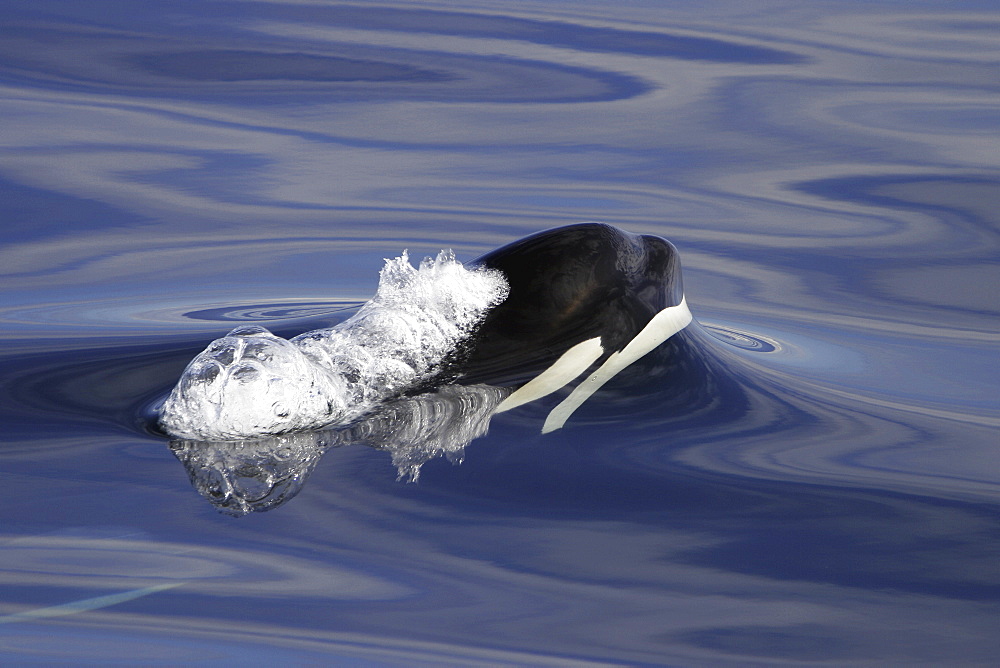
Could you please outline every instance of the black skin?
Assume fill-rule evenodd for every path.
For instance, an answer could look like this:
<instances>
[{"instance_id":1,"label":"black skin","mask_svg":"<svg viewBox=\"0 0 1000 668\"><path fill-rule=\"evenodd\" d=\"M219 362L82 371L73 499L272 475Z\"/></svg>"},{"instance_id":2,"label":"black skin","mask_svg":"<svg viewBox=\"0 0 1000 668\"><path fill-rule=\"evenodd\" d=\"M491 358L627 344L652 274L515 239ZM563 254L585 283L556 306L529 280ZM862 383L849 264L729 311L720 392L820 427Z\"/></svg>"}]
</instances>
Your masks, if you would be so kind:
<instances>
[{"instance_id":1,"label":"black skin","mask_svg":"<svg viewBox=\"0 0 1000 668\"><path fill-rule=\"evenodd\" d=\"M549 366L572 345L600 336L605 356L626 346L661 309L679 304L683 296L680 265L676 249L667 240L651 235L632 235L607 224L585 223L540 232L488 253L469 264L503 271L511 288L508 298L490 312L468 344L458 353L459 383L487 382L495 385L515 385L525 382Z\"/></svg>"}]
</instances>

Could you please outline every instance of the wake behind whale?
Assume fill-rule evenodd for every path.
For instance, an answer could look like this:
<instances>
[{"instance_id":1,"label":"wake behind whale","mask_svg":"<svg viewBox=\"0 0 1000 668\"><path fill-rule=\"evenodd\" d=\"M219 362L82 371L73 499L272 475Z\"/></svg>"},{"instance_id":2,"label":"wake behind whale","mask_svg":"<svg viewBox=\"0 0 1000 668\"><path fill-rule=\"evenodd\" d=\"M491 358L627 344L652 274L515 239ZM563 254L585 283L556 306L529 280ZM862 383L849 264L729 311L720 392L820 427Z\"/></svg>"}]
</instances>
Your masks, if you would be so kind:
<instances>
[{"instance_id":1,"label":"wake behind whale","mask_svg":"<svg viewBox=\"0 0 1000 668\"><path fill-rule=\"evenodd\" d=\"M413 269L406 255L386 262L376 295L350 319L336 327L304 333L287 341L260 327L240 327L212 343L190 363L159 413L162 427L175 438L210 441L250 439L353 423L392 398L424 391L447 383L492 385L514 390L495 410L503 411L552 393L593 369L547 419L543 430L558 429L585 400L612 377L692 322L683 294L678 256L672 245L659 237L632 235L606 224L586 223L545 231L499 249L463 267L448 250Z\"/></svg>"}]
</instances>

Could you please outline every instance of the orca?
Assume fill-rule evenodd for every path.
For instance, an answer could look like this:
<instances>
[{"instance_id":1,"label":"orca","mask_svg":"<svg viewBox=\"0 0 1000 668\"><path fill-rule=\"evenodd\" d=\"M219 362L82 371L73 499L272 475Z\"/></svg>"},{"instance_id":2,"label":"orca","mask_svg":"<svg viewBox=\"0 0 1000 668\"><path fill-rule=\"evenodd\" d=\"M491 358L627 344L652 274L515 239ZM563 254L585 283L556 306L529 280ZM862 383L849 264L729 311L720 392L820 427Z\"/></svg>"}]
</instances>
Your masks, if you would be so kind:
<instances>
[{"instance_id":1,"label":"orca","mask_svg":"<svg viewBox=\"0 0 1000 668\"><path fill-rule=\"evenodd\" d=\"M542 431L557 430L580 404L608 380L693 321L684 296L679 254L672 244L659 236L631 234L605 223L581 223L540 232L485 254L470 264L499 271L506 277L510 292L505 300L490 310L473 337L463 348L458 381L499 385L523 385L498 407L500 412L547 395L570 383L597 360L603 363L549 417Z\"/></svg>"},{"instance_id":2,"label":"orca","mask_svg":"<svg viewBox=\"0 0 1000 668\"><path fill-rule=\"evenodd\" d=\"M559 429L575 410L607 381L693 322L684 297L679 256L672 244L657 236L631 234L604 223L580 223L537 233L486 254L463 267L448 250L414 270L406 256L387 261L376 296L349 320L335 327L305 333L287 341L260 327L241 327L214 342L191 362L159 413L164 430L176 438L214 441L243 439L350 424L395 397L412 396L450 383L511 388L509 395L495 408L498 413L549 395L594 368L548 416L542 431Z\"/></svg>"},{"instance_id":3,"label":"orca","mask_svg":"<svg viewBox=\"0 0 1000 668\"><path fill-rule=\"evenodd\" d=\"M658 419L704 419L730 385L711 344L686 307L678 250L659 236L632 234L603 223L581 223L540 232L492 251L462 266L447 252L413 270L406 256L387 262L376 296L349 320L335 328L310 331L286 341L258 327L241 327L215 342L191 362L174 391L181 409L190 398L208 400L182 419L195 418L195 426L172 431L168 411L161 410L161 424L172 437L171 450L188 470L192 485L224 514L237 515L272 510L296 496L325 450L357 443L390 452L400 478L416 481L423 463L438 456L461 462L466 445L487 432L492 416L551 395L583 378L550 409L540 430L545 433L560 429L593 393L648 353L658 353L608 396L622 398L640 386L655 392ZM428 307L435 318L455 315L455 303L432 293L440 286L467 282L478 290L466 306L475 309L449 351L413 383L385 392L361 372L333 389L356 387L355 392L376 390L377 401L343 419L320 423L312 411L301 413L310 426L288 429L285 422L268 421L269 396L251 416L263 419L249 429L231 429L231 421L200 425L197 419L216 417L244 397L256 402L259 385L238 385L248 363L258 370L251 378L281 385L286 406L291 392L300 393L303 405L323 389L317 380L327 372L315 346L341 340L336 356L387 354L391 370L414 358L405 345L385 343L398 333L411 334L414 321L434 335L441 329L422 323ZM282 363L270 369L276 373L291 364L296 374L268 379L263 360ZM420 317L398 329L400 308ZM186 396L192 385L211 391ZM382 339L377 345L365 342L374 335Z\"/></svg>"}]
</instances>

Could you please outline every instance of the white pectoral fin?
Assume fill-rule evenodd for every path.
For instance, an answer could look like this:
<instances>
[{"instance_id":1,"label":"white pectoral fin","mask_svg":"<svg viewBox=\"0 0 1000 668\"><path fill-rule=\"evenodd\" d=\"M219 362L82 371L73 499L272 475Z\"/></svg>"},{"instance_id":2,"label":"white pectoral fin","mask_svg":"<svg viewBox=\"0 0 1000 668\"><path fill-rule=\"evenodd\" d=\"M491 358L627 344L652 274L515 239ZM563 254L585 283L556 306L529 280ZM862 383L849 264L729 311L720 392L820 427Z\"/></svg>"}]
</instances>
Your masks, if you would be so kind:
<instances>
[{"instance_id":1,"label":"white pectoral fin","mask_svg":"<svg viewBox=\"0 0 1000 668\"><path fill-rule=\"evenodd\" d=\"M597 337L582 342L571 347L550 366L533 379L507 397L494 412L502 412L543 397L563 387L584 372L603 352L601 338Z\"/></svg>"},{"instance_id":2,"label":"white pectoral fin","mask_svg":"<svg viewBox=\"0 0 1000 668\"><path fill-rule=\"evenodd\" d=\"M637 336L620 351L614 353L593 373L576 387L571 394L550 412L542 428L542 433L548 433L562 427L570 416L595 392L618 373L654 349L672 336L686 327L693 319L683 297L679 305L664 309L656 314Z\"/></svg>"}]
</instances>

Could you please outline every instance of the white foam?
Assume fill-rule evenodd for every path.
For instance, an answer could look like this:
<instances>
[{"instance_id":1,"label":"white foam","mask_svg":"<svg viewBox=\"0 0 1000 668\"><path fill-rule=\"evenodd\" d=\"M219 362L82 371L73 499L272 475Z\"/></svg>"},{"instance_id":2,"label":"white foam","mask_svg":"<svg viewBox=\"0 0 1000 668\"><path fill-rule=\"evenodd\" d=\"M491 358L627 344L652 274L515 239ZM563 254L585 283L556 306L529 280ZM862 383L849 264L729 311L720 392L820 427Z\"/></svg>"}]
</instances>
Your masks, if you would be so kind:
<instances>
[{"instance_id":1,"label":"white foam","mask_svg":"<svg viewBox=\"0 0 1000 668\"><path fill-rule=\"evenodd\" d=\"M434 259L426 259L415 269L406 254L385 262L376 295L348 320L333 328L317 330L286 340L258 326L240 327L213 343L192 360L161 410L161 425L174 437L202 440L233 440L346 423L359 417L381 402L431 376L445 357L474 330L489 309L505 299L509 289L501 272L479 268L468 270L448 251L443 251Z\"/></svg>"}]
</instances>

